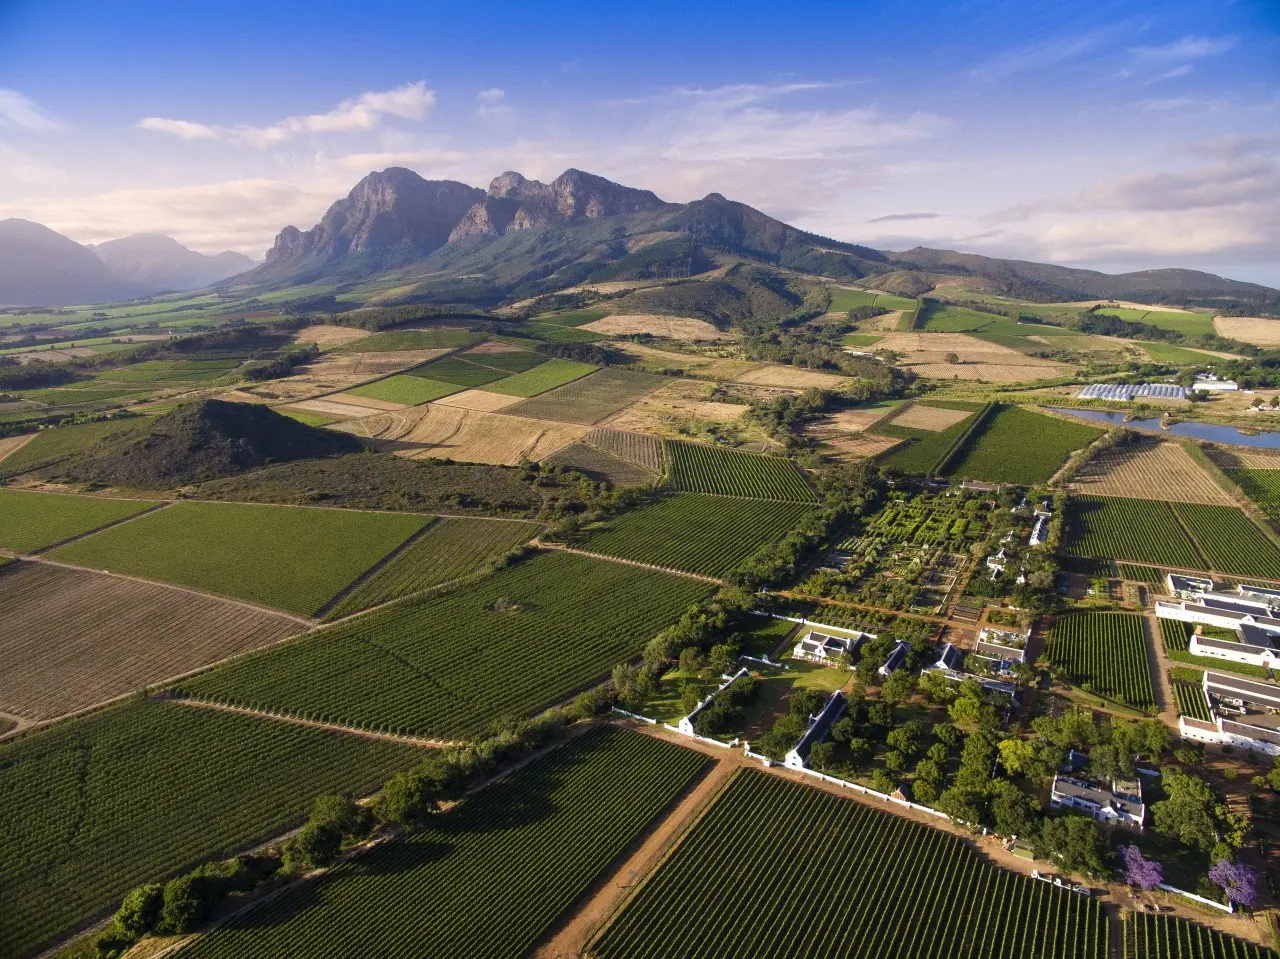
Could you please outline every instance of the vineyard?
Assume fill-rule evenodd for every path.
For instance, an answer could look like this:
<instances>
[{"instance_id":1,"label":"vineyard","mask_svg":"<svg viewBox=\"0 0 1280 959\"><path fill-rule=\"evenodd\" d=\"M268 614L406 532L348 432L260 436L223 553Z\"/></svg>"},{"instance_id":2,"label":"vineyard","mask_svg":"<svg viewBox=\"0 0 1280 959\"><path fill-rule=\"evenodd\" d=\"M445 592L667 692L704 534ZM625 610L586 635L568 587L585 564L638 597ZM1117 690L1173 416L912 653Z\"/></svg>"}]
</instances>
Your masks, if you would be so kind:
<instances>
[{"instance_id":1,"label":"vineyard","mask_svg":"<svg viewBox=\"0 0 1280 959\"><path fill-rule=\"evenodd\" d=\"M944 471L945 475L992 482L1032 485L1045 483L1055 474L1072 452L1085 446L1103 434L1101 430L1010 405L999 405L962 444Z\"/></svg>"},{"instance_id":2,"label":"vineyard","mask_svg":"<svg viewBox=\"0 0 1280 959\"><path fill-rule=\"evenodd\" d=\"M406 840L392 842L338 868L314 887L301 886L207 935L180 954L186 959L246 959L284 956L443 959L522 956L623 849L694 778L708 761L700 754L613 727L600 727L508 778L495 783Z\"/></svg>"},{"instance_id":3,"label":"vineyard","mask_svg":"<svg viewBox=\"0 0 1280 959\"><path fill-rule=\"evenodd\" d=\"M617 487L652 485L658 478L656 474L631 462L621 459L585 442L576 442L558 451L542 462L547 465L560 467L581 472L597 482L608 482Z\"/></svg>"},{"instance_id":4,"label":"vineyard","mask_svg":"<svg viewBox=\"0 0 1280 959\"><path fill-rule=\"evenodd\" d=\"M550 359L534 368L508 377L490 386L491 391L517 397L532 397L585 376L599 368L590 364L561 359Z\"/></svg>"},{"instance_id":5,"label":"vineyard","mask_svg":"<svg viewBox=\"0 0 1280 959\"><path fill-rule=\"evenodd\" d=\"M584 442L594 446L611 455L660 475L665 470L664 441L649 435L601 428L592 430L583 437Z\"/></svg>"},{"instance_id":6,"label":"vineyard","mask_svg":"<svg viewBox=\"0 0 1280 959\"><path fill-rule=\"evenodd\" d=\"M594 944L589 953L602 959L696 959L700 957L873 956L888 958L968 955L976 943L990 956L1101 959L1107 955L1107 921L1097 901L989 865L960 838L866 806L760 772L748 771L738 777Z\"/></svg>"},{"instance_id":7,"label":"vineyard","mask_svg":"<svg viewBox=\"0 0 1280 959\"><path fill-rule=\"evenodd\" d=\"M1175 916L1133 912L1124 922L1124 959L1276 959L1277 954L1271 949L1245 941Z\"/></svg>"},{"instance_id":8,"label":"vineyard","mask_svg":"<svg viewBox=\"0 0 1280 959\"><path fill-rule=\"evenodd\" d=\"M670 441L667 445L667 453L670 464L670 484L674 489L690 492L813 503L816 498L808 483L792 463L784 458L737 452L704 445Z\"/></svg>"},{"instance_id":9,"label":"vineyard","mask_svg":"<svg viewBox=\"0 0 1280 959\"><path fill-rule=\"evenodd\" d=\"M440 517L388 563L363 581L342 599L329 614L327 618L338 618L478 572L507 552L532 539L541 527L527 522Z\"/></svg>"},{"instance_id":10,"label":"vineyard","mask_svg":"<svg viewBox=\"0 0 1280 959\"><path fill-rule=\"evenodd\" d=\"M1260 507L1272 521L1280 522L1280 470L1251 468L1227 468L1223 470L1232 481L1236 483L1242 491Z\"/></svg>"},{"instance_id":11,"label":"vineyard","mask_svg":"<svg viewBox=\"0 0 1280 959\"><path fill-rule=\"evenodd\" d=\"M715 576L726 574L763 546L780 539L813 509L810 504L774 501L752 501L682 492L631 510L609 521L605 528L591 534L579 544L582 549L662 567Z\"/></svg>"},{"instance_id":12,"label":"vineyard","mask_svg":"<svg viewBox=\"0 0 1280 959\"><path fill-rule=\"evenodd\" d=\"M1203 562L1193 545L1180 528L1169 504L1150 500L1073 496L1069 505L1066 543L1070 554L1083 557L1103 557L1127 560L1139 563L1194 569L1203 568Z\"/></svg>"},{"instance_id":13,"label":"vineyard","mask_svg":"<svg viewBox=\"0 0 1280 959\"><path fill-rule=\"evenodd\" d=\"M1172 682L1178 713L1198 720L1211 721L1211 715L1202 686L1179 682Z\"/></svg>"},{"instance_id":14,"label":"vineyard","mask_svg":"<svg viewBox=\"0 0 1280 959\"><path fill-rule=\"evenodd\" d=\"M1210 569L1238 575L1280 579L1280 547L1266 537L1258 527L1239 509L1232 507L1179 503L1171 507L1208 560Z\"/></svg>"},{"instance_id":15,"label":"vineyard","mask_svg":"<svg viewBox=\"0 0 1280 959\"><path fill-rule=\"evenodd\" d=\"M151 422L149 417L132 417L42 430L20 448L7 456L0 464L0 476L9 476L38 467L50 465L107 437L118 436L142 430Z\"/></svg>"},{"instance_id":16,"label":"vineyard","mask_svg":"<svg viewBox=\"0 0 1280 959\"><path fill-rule=\"evenodd\" d=\"M1155 586L1163 584L1164 580L1164 573L1157 568L1126 563L1117 563L1117 569L1120 577L1131 582L1140 582Z\"/></svg>"},{"instance_id":17,"label":"vineyard","mask_svg":"<svg viewBox=\"0 0 1280 959\"><path fill-rule=\"evenodd\" d=\"M300 819L315 796L338 791L366 793L421 754L417 748L232 714L165 703L137 700L0 745L0 842L0 956L25 956L90 919L114 909L125 892L139 883L160 879L206 859L221 856L273 836Z\"/></svg>"},{"instance_id":18,"label":"vineyard","mask_svg":"<svg viewBox=\"0 0 1280 959\"><path fill-rule=\"evenodd\" d=\"M321 608L337 593L428 522L428 517L418 515L185 501L55 550L51 555L65 562L142 577L309 615Z\"/></svg>"},{"instance_id":19,"label":"vineyard","mask_svg":"<svg viewBox=\"0 0 1280 959\"><path fill-rule=\"evenodd\" d=\"M0 547L20 553L32 553L152 508L156 503L149 501L114 499L0 489Z\"/></svg>"},{"instance_id":20,"label":"vineyard","mask_svg":"<svg viewBox=\"0 0 1280 959\"><path fill-rule=\"evenodd\" d=\"M428 379L423 377L398 374L347 391L343 394L339 394L339 399L349 396L359 396L387 402L408 405L415 405L439 399L459 391L463 388L456 385Z\"/></svg>"},{"instance_id":21,"label":"vineyard","mask_svg":"<svg viewBox=\"0 0 1280 959\"><path fill-rule=\"evenodd\" d=\"M1061 617L1055 625L1046 648L1046 657L1066 671L1072 684L1121 704L1144 710L1154 709L1155 700L1149 668L1142 620L1140 616L1118 613L1083 613Z\"/></svg>"},{"instance_id":22,"label":"vineyard","mask_svg":"<svg viewBox=\"0 0 1280 959\"><path fill-rule=\"evenodd\" d=\"M369 728L449 737L478 735L499 718L518 716L567 697L606 674L615 663L639 654L644 644L710 590L708 583L565 553L544 553L522 564L456 590L406 600L272 648L180 684L196 697Z\"/></svg>"},{"instance_id":23,"label":"vineyard","mask_svg":"<svg viewBox=\"0 0 1280 959\"><path fill-rule=\"evenodd\" d=\"M14 564L0 572L0 653L5 665L0 671L0 710L40 721L97 704L157 682L292 635L303 628L291 618L210 597L194 596L163 586L40 563Z\"/></svg>"},{"instance_id":24,"label":"vineyard","mask_svg":"<svg viewBox=\"0 0 1280 959\"><path fill-rule=\"evenodd\" d=\"M904 406L901 412L886 423L873 429L874 434L905 441L879 458L880 465L909 474L926 475L950 453L972 424L972 417L966 417L943 430L931 431L897 425L896 419L910 410L911 406ZM978 404L932 402L931 407L977 412L982 407Z\"/></svg>"},{"instance_id":25,"label":"vineyard","mask_svg":"<svg viewBox=\"0 0 1280 959\"><path fill-rule=\"evenodd\" d=\"M508 408L512 414L534 418L587 425L596 423L636 402L644 396L669 382L666 377L612 368L605 368L535 397L523 400Z\"/></svg>"},{"instance_id":26,"label":"vineyard","mask_svg":"<svg viewBox=\"0 0 1280 959\"><path fill-rule=\"evenodd\" d=\"M1159 618L1163 645L1166 652L1184 652L1189 649L1190 631L1189 624L1175 619Z\"/></svg>"}]
</instances>

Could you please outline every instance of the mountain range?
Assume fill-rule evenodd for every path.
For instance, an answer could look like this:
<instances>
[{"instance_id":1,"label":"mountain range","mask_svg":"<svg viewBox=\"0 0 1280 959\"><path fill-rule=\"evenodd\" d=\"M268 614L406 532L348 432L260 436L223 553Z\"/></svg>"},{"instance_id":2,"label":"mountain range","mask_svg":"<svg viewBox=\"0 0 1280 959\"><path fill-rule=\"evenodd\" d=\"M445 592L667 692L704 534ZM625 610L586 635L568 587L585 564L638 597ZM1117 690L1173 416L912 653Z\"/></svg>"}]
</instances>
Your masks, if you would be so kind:
<instances>
[{"instance_id":1,"label":"mountain range","mask_svg":"<svg viewBox=\"0 0 1280 959\"><path fill-rule=\"evenodd\" d=\"M494 179L486 190L452 180L427 180L409 169L394 167L368 174L310 229L282 228L260 265L236 252L209 256L190 251L169 237L139 234L88 248L28 220L0 220L0 303L55 305L116 300L158 291L204 287L250 295L307 286L298 298L314 298L315 287L328 288L345 303L387 305L423 303L485 310L595 281L683 280L689 288L665 302L651 291L644 305L659 310L692 305L693 313L715 319L750 310L750 303L730 301L779 293L785 275L804 274L917 295L945 281L977 291L1042 302L1112 298L1280 314L1280 291L1195 270L1165 269L1116 274L920 247L902 252L882 251L805 232L715 192L690 203L668 203L653 193L572 168L546 184L509 170ZM724 269L751 267L751 288L725 289Z\"/></svg>"},{"instance_id":2,"label":"mountain range","mask_svg":"<svg viewBox=\"0 0 1280 959\"><path fill-rule=\"evenodd\" d=\"M255 267L255 261L244 254L228 251L213 256L192 251L170 237L152 234L137 234L95 245L83 245L38 223L20 219L0 219L0 305L30 305L53 306L109 302L157 293L200 288Z\"/></svg>"}]
</instances>

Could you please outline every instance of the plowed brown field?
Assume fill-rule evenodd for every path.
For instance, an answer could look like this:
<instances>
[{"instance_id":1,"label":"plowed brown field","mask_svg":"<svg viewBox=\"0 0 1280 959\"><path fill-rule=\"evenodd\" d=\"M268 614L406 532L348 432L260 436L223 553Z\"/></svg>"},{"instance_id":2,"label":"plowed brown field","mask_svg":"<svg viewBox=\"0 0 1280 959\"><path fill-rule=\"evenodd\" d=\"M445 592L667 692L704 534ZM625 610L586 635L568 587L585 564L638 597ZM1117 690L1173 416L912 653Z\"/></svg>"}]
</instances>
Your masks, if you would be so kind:
<instances>
[{"instance_id":1,"label":"plowed brown field","mask_svg":"<svg viewBox=\"0 0 1280 959\"><path fill-rule=\"evenodd\" d=\"M382 449L410 458L437 458L496 465L517 465L521 459L540 460L580 439L587 431L585 427L500 414L459 409L435 404L429 404L392 413L377 414L338 425L334 427L376 440Z\"/></svg>"},{"instance_id":2,"label":"plowed brown field","mask_svg":"<svg viewBox=\"0 0 1280 959\"><path fill-rule=\"evenodd\" d=\"M1180 445L1172 442L1145 439L1136 443L1102 452L1089 462L1069 485L1070 490L1083 494L1229 506L1236 504L1191 457Z\"/></svg>"}]
</instances>

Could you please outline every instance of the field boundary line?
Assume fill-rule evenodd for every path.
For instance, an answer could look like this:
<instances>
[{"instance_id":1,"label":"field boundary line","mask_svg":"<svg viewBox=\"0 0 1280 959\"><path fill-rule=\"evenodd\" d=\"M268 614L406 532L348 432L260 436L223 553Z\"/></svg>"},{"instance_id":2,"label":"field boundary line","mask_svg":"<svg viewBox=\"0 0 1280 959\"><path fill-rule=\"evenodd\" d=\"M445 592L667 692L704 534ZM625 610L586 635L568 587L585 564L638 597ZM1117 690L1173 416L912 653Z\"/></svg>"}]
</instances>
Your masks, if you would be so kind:
<instances>
[{"instance_id":1,"label":"field boundary line","mask_svg":"<svg viewBox=\"0 0 1280 959\"><path fill-rule=\"evenodd\" d=\"M358 588L393 562L414 544L424 537L427 532L437 525L438 518L433 518L376 562L335 594L318 609L314 612L314 618L322 622L326 615Z\"/></svg>"},{"instance_id":2,"label":"field boundary line","mask_svg":"<svg viewBox=\"0 0 1280 959\"><path fill-rule=\"evenodd\" d=\"M1214 568L1201 544L1192 532L1177 510L1173 508L1173 504L1165 502L1164 507L1173 518L1176 526L1186 538L1203 563L1203 570L1213 570Z\"/></svg>"},{"instance_id":3,"label":"field boundary line","mask_svg":"<svg viewBox=\"0 0 1280 959\"><path fill-rule=\"evenodd\" d=\"M28 558L37 558L50 551L79 541L105 531L128 523L133 520L146 516L169 507L173 504L167 501L158 503L137 513L107 523L86 532L81 533L43 547L28 554Z\"/></svg>"},{"instance_id":4,"label":"field boundary line","mask_svg":"<svg viewBox=\"0 0 1280 959\"><path fill-rule=\"evenodd\" d=\"M540 548L569 553L595 559L657 571L669 574L702 581L711 584L722 586L726 585L724 580L702 574L644 563L639 561L589 551L565 545L540 540L535 540L534 545Z\"/></svg>"},{"instance_id":5,"label":"field boundary line","mask_svg":"<svg viewBox=\"0 0 1280 959\"><path fill-rule=\"evenodd\" d=\"M10 456L17 452L38 435L39 431L26 435L21 442L17 444L0 456L0 464Z\"/></svg>"}]
</instances>

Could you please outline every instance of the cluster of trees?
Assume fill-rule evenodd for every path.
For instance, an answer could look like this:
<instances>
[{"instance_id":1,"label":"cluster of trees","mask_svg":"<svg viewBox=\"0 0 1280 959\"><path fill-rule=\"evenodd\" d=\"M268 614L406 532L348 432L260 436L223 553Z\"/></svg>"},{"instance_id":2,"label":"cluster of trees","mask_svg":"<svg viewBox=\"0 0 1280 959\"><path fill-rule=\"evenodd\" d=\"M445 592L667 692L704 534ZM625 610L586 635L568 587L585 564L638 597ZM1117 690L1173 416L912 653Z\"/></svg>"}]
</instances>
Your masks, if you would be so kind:
<instances>
[{"instance_id":1,"label":"cluster of trees","mask_svg":"<svg viewBox=\"0 0 1280 959\"><path fill-rule=\"evenodd\" d=\"M757 680L750 676L742 676L716 695L704 710L699 714L694 723L695 731L700 735L711 737L728 732L740 727L743 721L745 708L757 699L759 694L759 685Z\"/></svg>"},{"instance_id":2,"label":"cluster of trees","mask_svg":"<svg viewBox=\"0 0 1280 959\"><path fill-rule=\"evenodd\" d=\"M808 728L810 717L820 713L828 698L828 694L812 689L796 688L788 701L788 711L779 717L769 731L752 743L753 749L780 762L789 750L795 747Z\"/></svg>"},{"instance_id":3,"label":"cluster of trees","mask_svg":"<svg viewBox=\"0 0 1280 959\"><path fill-rule=\"evenodd\" d=\"M273 360L251 365L244 370L244 378L252 382L259 382L288 376L297 367L316 361L320 356L320 350L317 344L311 343L285 352Z\"/></svg>"}]
</instances>

